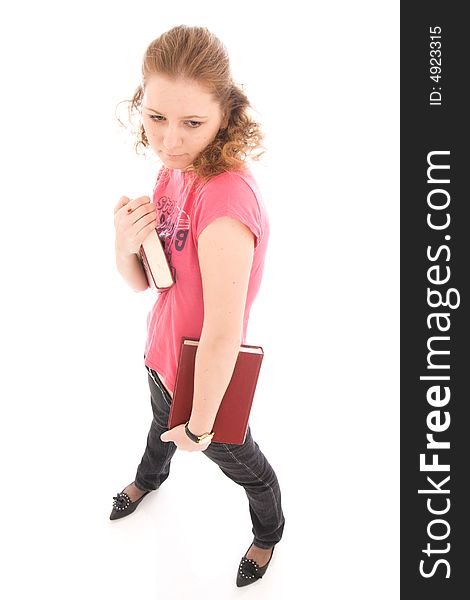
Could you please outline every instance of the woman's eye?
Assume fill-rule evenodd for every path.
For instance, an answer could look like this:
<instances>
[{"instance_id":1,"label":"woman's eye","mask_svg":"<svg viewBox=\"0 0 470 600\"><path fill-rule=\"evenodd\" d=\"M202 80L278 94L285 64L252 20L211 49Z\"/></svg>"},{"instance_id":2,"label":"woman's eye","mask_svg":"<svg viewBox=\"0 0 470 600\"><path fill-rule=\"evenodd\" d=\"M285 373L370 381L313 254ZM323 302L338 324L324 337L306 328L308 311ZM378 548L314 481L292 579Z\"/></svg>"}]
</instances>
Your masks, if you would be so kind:
<instances>
[{"instance_id":1,"label":"woman's eye","mask_svg":"<svg viewBox=\"0 0 470 600\"><path fill-rule=\"evenodd\" d=\"M202 123L197 121L189 120L190 121L186 121L186 123L190 124L189 127L194 129L200 126ZM160 115L148 115L150 119L155 121L156 122L161 122L161 119L164 119L164 117Z\"/></svg>"}]
</instances>

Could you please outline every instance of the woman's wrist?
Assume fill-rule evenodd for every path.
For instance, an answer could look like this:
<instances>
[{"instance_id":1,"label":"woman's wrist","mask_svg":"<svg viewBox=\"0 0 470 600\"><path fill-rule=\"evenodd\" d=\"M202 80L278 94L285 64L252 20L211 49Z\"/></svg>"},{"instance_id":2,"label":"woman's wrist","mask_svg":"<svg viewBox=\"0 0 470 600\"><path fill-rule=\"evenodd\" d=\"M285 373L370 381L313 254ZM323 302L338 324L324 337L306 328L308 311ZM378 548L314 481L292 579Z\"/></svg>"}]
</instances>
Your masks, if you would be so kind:
<instances>
[{"instance_id":1,"label":"woman's wrist","mask_svg":"<svg viewBox=\"0 0 470 600\"><path fill-rule=\"evenodd\" d=\"M200 436L206 433L212 433L213 422L203 421L205 420L199 420L195 417L191 416L188 422L187 426L189 430L193 435Z\"/></svg>"}]
</instances>

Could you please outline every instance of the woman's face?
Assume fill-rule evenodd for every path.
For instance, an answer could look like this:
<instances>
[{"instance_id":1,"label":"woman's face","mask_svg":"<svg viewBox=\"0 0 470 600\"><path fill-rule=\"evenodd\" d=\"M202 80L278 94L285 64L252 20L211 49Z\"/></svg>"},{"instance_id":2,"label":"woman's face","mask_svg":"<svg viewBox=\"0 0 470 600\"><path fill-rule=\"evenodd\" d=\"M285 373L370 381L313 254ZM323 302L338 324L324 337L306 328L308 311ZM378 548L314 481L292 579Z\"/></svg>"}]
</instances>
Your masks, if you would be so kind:
<instances>
[{"instance_id":1,"label":"woman's face","mask_svg":"<svg viewBox=\"0 0 470 600\"><path fill-rule=\"evenodd\" d=\"M142 104L142 122L150 146L167 168L185 170L216 136L220 128L227 125L223 121L223 114L218 102L196 82L182 79L172 80L165 76L154 74L149 79L145 87Z\"/></svg>"}]
</instances>

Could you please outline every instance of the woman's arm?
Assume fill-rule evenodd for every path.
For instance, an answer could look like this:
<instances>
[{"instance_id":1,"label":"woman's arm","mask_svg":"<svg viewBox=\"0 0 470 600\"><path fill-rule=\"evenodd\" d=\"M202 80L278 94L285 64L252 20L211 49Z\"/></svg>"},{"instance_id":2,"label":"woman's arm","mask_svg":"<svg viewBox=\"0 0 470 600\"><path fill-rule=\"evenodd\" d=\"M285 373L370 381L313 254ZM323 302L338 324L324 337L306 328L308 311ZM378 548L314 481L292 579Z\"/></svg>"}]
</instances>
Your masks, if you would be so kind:
<instances>
[{"instance_id":1,"label":"woman's arm","mask_svg":"<svg viewBox=\"0 0 470 600\"><path fill-rule=\"evenodd\" d=\"M209 224L198 237L198 254L203 286L204 314L203 327L196 355L193 406L188 426L191 432L197 435L211 431L220 404L232 376L241 343L243 322L248 286L254 255L254 235L250 229L234 218L228 217L221 217Z\"/></svg>"},{"instance_id":2,"label":"woman's arm","mask_svg":"<svg viewBox=\"0 0 470 600\"><path fill-rule=\"evenodd\" d=\"M131 288L136 292L145 291L149 287L148 282L141 259L136 253L123 255L116 249L115 253L116 257L116 266L118 271Z\"/></svg>"}]
</instances>

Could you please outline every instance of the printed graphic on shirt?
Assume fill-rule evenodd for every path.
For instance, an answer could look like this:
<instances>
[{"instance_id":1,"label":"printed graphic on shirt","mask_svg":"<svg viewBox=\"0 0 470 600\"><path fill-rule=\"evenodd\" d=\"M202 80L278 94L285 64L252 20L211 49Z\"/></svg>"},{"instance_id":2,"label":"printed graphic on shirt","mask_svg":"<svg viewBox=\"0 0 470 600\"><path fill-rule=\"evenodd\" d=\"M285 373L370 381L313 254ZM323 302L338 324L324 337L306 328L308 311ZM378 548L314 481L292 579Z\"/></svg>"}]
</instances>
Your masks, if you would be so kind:
<instances>
[{"instance_id":1,"label":"printed graphic on shirt","mask_svg":"<svg viewBox=\"0 0 470 600\"><path fill-rule=\"evenodd\" d=\"M157 232L164 248L166 256L171 268L174 280L176 282L176 270L172 264L172 257L173 249L180 252L184 249L190 228L190 217L182 208L178 206L174 200L168 196L162 196L155 201L157 212L159 216L159 223L157 226Z\"/></svg>"}]
</instances>

